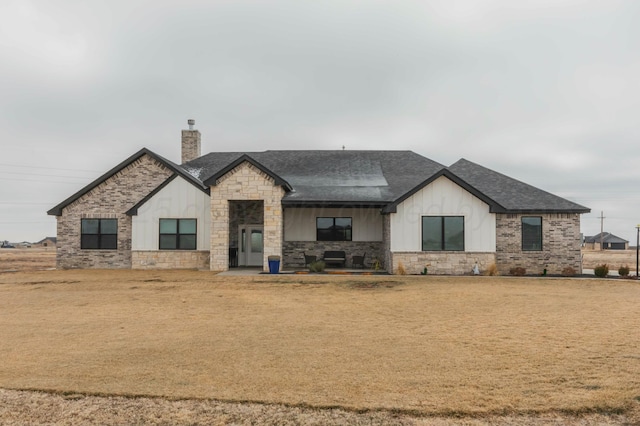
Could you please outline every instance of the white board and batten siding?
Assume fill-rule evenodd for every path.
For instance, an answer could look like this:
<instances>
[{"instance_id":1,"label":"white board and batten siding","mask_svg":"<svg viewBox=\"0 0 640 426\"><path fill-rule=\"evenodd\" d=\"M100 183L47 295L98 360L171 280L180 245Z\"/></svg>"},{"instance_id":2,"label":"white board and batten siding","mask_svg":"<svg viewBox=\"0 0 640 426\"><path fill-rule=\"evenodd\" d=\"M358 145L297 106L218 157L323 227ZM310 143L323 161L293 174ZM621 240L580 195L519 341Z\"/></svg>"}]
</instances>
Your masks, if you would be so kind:
<instances>
[{"instance_id":1,"label":"white board and batten siding","mask_svg":"<svg viewBox=\"0 0 640 426\"><path fill-rule=\"evenodd\" d=\"M210 197L205 193L178 176L138 209L138 214L132 217L132 250L159 250L159 219L163 218L191 219L195 218L197 222L197 250L210 250L210 223L211 213Z\"/></svg>"},{"instance_id":2,"label":"white board and batten siding","mask_svg":"<svg viewBox=\"0 0 640 426\"><path fill-rule=\"evenodd\" d=\"M397 206L397 212L391 214L390 220L391 232L391 252L417 252L422 250L422 216L464 216L465 252L496 252L496 219L495 214L489 212L488 205L447 178L443 175L405 200Z\"/></svg>"},{"instance_id":3,"label":"white board and batten siding","mask_svg":"<svg viewBox=\"0 0 640 426\"><path fill-rule=\"evenodd\" d=\"M284 213L284 237L285 241L316 241L316 217L352 217L352 241L382 241L383 235L383 219L379 209L374 208L370 209L362 208L285 208Z\"/></svg>"}]
</instances>

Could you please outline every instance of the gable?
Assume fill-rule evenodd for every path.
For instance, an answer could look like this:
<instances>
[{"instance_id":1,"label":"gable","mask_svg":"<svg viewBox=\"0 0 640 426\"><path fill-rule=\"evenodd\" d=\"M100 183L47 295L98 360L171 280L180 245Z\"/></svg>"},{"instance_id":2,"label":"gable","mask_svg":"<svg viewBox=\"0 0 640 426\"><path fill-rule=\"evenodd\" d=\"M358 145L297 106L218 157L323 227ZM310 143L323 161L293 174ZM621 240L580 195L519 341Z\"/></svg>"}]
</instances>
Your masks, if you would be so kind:
<instances>
[{"instance_id":1,"label":"gable","mask_svg":"<svg viewBox=\"0 0 640 426\"><path fill-rule=\"evenodd\" d=\"M409 198L423 190L437 180L443 177L455 184L462 189L488 205L491 212L503 212L505 211L504 207L485 195L451 172L446 169L442 169L422 182L385 207L382 212L385 213L394 213L397 211L397 207Z\"/></svg>"},{"instance_id":2,"label":"gable","mask_svg":"<svg viewBox=\"0 0 640 426\"><path fill-rule=\"evenodd\" d=\"M151 156L144 153L123 166L116 168L102 176L46 213L59 216L64 212L68 213L73 212L83 213L96 212L111 212L117 214L123 213L165 181L173 173L164 164Z\"/></svg>"},{"instance_id":3,"label":"gable","mask_svg":"<svg viewBox=\"0 0 640 426\"><path fill-rule=\"evenodd\" d=\"M409 211L426 215L455 215L479 211L490 212L490 204L468 191L446 176L441 175L412 194L397 205L397 213L400 215L405 214Z\"/></svg>"},{"instance_id":4,"label":"gable","mask_svg":"<svg viewBox=\"0 0 640 426\"><path fill-rule=\"evenodd\" d=\"M422 237L422 216L464 216L465 242L465 251L486 252L495 251L496 241L496 215L491 212L491 206L444 175L440 176L425 185L396 205L396 211L390 214L391 240L391 251L421 251Z\"/></svg>"},{"instance_id":5,"label":"gable","mask_svg":"<svg viewBox=\"0 0 640 426\"><path fill-rule=\"evenodd\" d=\"M110 193L120 200L125 200L126 209L122 203L116 207L118 212L125 211L130 208L142 198L147 195L168 178L172 174L177 174L182 176L189 182L206 190L205 186L198 180L189 174L182 168L147 149L143 148L56 206L49 210L46 214L60 216L64 208L70 208L76 204L81 203L89 197L93 199L104 197L100 202L109 203L107 192ZM136 179L140 181L140 185L136 184Z\"/></svg>"},{"instance_id":6,"label":"gable","mask_svg":"<svg viewBox=\"0 0 640 426\"><path fill-rule=\"evenodd\" d=\"M260 163L248 155L245 154L215 173L204 181L204 184L210 186L215 186L240 170L246 170L246 166L254 171L254 173L261 176L266 180L270 181L275 185L281 186L286 190L290 190L292 189L291 185L271 170Z\"/></svg>"},{"instance_id":7,"label":"gable","mask_svg":"<svg viewBox=\"0 0 640 426\"><path fill-rule=\"evenodd\" d=\"M175 175L164 184L141 204L137 206L132 218L132 250L158 250L159 232L159 219L172 218L196 219L197 241L198 250L208 250L210 246L210 198L208 194L188 182L183 178Z\"/></svg>"}]
</instances>

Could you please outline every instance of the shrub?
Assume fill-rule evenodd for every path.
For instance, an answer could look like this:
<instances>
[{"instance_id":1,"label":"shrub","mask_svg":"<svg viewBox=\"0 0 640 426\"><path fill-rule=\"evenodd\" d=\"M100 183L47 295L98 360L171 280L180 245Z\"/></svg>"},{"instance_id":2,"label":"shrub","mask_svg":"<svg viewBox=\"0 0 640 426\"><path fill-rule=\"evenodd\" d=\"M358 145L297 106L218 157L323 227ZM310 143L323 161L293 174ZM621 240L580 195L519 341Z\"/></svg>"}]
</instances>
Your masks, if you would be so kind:
<instances>
[{"instance_id":1,"label":"shrub","mask_svg":"<svg viewBox=\"0 0 640 426\"><path fill-rule=\"evenodd\" d=\"M510 269L509 274L515 276L524 276L526 273L526 269L522 267L515 267Z\"/></svg>"},{"instance_id":2,"label":"shrub","mask_svg":"<svg viewBox=\"0 0 640 426\"><path fill-rule=\"evenodd\" d=\"M629 267L625 265L624 266L620 266L618 270L619 275L623 277L627 277L629 274Z\"/></svg>"},{"instance_id":3,"label":"shrub","mask_svg":"<svg viewBox=\"0 0 640 426\"><path fill-rule=\"evenodd\" d=\"M491 276L498 276L499 274L497 266L495 263L491 263L493 264L490 264L485 272L486 275Z\"/></svg>"},{"instance_id":4,"label":"shrub","mask_svg":"<svg viewBox=\"0 0 640 426\"><path fill-rule=\"evenodd\" d=\"M399 261L397 269L397 273L400 275L406 275L406 270L403 263Z\"/></svg>"},{"instance_id":5,"label":"shrub","mask_svg":"<svg viewBox=\"0 0 640 426\"><path fill-rule=\"evenodd\" d=\"M382 264L380 260L376 258L374 258L372 262L372 266L375 271L378 271L382 268Z\"/></svg>"},{"instance_id":6,"label":"shrub","mask_svg":"<svg viewBox=\"0 0 640 426\"><path fill-rule=\"evenodd\" d=\"M603 265L598 265L594 268L594 272L595 276L600 277L602 278L607 276L609 271L609 268L607 264L601 264Z\"/></svg>"},{"instance_id":7,"label":"shrub","mask_svg":"<svg viewBox=\"0 0 640 426\"><path fill-rule=\"evenodd\" d=\"M562 270L561 275L567 277L575 276L576 274L576 270L573 268L569 266L562 268Z\"/></svg>"},{"instance_id":8,"label":"shrub","mask_svg":"<svg viewBox=\"0 0 640 426\"><path fill-rule=\"evenodd\" d=\"M310 272L323 272L325 268L325 262L318 260L314 261L309 264L309 268Z\"/></svg>"}]
</instances>

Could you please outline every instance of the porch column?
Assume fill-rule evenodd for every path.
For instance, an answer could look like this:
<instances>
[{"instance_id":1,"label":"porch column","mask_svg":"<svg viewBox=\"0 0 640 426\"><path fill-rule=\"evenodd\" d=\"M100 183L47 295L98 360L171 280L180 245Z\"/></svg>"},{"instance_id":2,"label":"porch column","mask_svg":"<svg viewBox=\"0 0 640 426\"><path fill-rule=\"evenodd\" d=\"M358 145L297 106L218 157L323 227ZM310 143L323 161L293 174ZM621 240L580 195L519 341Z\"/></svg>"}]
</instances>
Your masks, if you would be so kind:
<instances>
[{"instance_id":1,"label":"porch column","mask_svg":"<svg viewBox=\"0 0 640 426\"><path fill-rule=\"evenodd\" d=\"M229 201L221 197L219 191L211 191L211 229L210 252L210 270L215 271L227 271L229 268L229 259L228 255L229 245Z\"/></svg>"},{"instance_id":2,"label":"porch column","mask_svg":"<svg viewBox=\"0 0 640 426\"><path fill-rule=\"evenodd\" d=\"M283 220L282 205L281 201L283 193L280 187L272 187L273 189L264 200L264 230L263 270L268 271L268 256L273 255L281 256L281 265L283 261L282 245L283 247Z\"/></svg>"}]
</instances>

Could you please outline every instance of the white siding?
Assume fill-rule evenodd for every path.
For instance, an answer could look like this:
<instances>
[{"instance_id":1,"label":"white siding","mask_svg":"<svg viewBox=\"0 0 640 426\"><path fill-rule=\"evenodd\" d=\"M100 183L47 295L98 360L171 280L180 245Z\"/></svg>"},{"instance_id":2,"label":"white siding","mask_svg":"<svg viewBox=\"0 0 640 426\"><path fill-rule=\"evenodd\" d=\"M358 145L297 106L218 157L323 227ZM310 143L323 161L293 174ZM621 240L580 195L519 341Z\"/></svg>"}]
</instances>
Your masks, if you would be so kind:
<instances>
[{"instance_id":1,"label":"white siding","mask_svg":"<svg viewBox=\"0 0 640 426\"><path fill-rule=\"evenodd\" d=\"M159 218L197 218L197 250L210 250L210 197L205 193L186 181L182 177L177 177L139 208L138 215L132 217L132 250L158 250L159 236Z\"/></svg>"},{"instance_id":2,"label":"white siding","mask_svg":"<svg viewBox=\"0 0 640 426\"><path fill-rule=\"evenodd\" d=\"M496 252L496 219L495 214L489 212L488 205L445 177L440 177L398 205L396 213L392 213L390 218L391 230L391 252L408 251L416 252L422 250L422 216L464 216L465 240L465 252Z\"/></svg>"},{"instance_id":3,"label":"white siding","mask_svg":"<svg viewBox=\"0 0 640 426\"><path fill-rule=\"evenodd\" d=\"M352 232L352 241L382 241L382 227L383 219L378 208L286 208L284 211L284 237L285 241L316 241L316 217L351 217L353 229Z\"/></svg>"}]
</instances>

